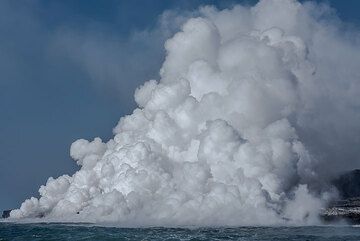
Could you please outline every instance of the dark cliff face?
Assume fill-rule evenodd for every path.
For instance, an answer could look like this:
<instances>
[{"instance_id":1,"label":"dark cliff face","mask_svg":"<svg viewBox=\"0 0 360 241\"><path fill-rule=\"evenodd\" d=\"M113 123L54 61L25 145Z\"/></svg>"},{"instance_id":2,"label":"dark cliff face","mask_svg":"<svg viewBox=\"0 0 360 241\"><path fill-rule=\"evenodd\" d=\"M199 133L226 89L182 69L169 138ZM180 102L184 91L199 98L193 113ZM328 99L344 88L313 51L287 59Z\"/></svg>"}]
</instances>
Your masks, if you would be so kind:
<instances>
[{"instance_id":1,"label":"dark cliff face","mask_svg":"<svg viewBox=\"0 0 360 241\"><path fill-rule=\"evenodd\" d=\"M329 204L328 208L322 211L321 215L324 221L331 222L335 221L344 220L350 223L355 224L360 224L360 170L357 169L343 174L338 177L332 181L332 184L338 189L341 200L335 200Z\"/></svg>"},{"instance_id":2,"label":"dark cliff face","mask_svg":"<svg viewBox=\"0 0 360 241\"><path fill-rule=\"evenodd\" d=\"M334 180L333 181L333 185L337 188L342 199L347 199L351 198L360 197L360 170L358 169L351 171L343 174Z\"/></svg>"}]
</instances>

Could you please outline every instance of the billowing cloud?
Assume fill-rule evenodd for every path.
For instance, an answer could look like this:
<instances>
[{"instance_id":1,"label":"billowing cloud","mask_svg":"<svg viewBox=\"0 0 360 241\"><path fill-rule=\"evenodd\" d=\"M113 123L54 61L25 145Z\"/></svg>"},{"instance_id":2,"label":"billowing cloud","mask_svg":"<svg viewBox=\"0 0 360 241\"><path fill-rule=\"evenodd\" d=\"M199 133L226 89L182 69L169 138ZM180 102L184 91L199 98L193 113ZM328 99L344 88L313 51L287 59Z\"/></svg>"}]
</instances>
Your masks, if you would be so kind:
<instances>
[{"instance_id":1,"label":"billowing cloud","mask_svg":"<svg viewBox=\"0 0 360 241\"><path fill-rule=\"evenodd\" d=\"M327 6L309 3L301 4L293 0L265 0L252 7L236 6L231 9L219 10L212 7L202 7L195 17L189 19L176 34L165 42L166 56L160 72L160 79L146 82L136 90L135 97L138 107L132 114L121 118L114 130L114 138L105 143L99 138L89 141L80 139L72 144L70 154L82 168L72 176L65 175L55 179L51 178L39 190L41 197L26 200L19 209L10 212L13 219L43 217L47 220L67 221L112 222L124 226L155 225L233 225L310 224L317 223L319 210L335 192L326 182L333 174L356 167L359 154L360 113L359 86L360 49L357 34L343 31L340 22Z\"/></svg>"}]
</instances>

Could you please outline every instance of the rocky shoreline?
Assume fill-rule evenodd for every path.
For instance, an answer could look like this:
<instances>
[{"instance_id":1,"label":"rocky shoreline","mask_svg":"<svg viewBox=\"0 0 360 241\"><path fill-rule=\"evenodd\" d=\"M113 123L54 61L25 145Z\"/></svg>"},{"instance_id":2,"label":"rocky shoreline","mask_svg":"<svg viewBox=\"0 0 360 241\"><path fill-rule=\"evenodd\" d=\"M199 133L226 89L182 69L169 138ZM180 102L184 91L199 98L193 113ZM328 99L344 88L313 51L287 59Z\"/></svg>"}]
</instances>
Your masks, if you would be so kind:
<instances>
[{"instance_id":1,"label":"rocky shoreline","mask_svg":"<svg viewBox=\"0 0 360 241\"><path fill-rule=\"evenodd\" d=\"M326 222L331 222L343 220L352 224L360 224L360 197L354 197L356 198L351 198L334 202L330 204L328 208L322 211L321 215L322 219Z\"/></svg>"},{"instance_id":2,"label":"rocky shoreline","mask_svg":"<svg viewBox=\"0 0 360 241\"><path fill-rule=\"evenodd\" d=\"M335 201L329 204L328 208L322 211L321 216L325 222L330 222L344 220L352 224L360 224L360 170L356 169L345 173L341 175L337 178L332 181L332 183L337 189L342 200Z\"/></svg>"}]
</instances>

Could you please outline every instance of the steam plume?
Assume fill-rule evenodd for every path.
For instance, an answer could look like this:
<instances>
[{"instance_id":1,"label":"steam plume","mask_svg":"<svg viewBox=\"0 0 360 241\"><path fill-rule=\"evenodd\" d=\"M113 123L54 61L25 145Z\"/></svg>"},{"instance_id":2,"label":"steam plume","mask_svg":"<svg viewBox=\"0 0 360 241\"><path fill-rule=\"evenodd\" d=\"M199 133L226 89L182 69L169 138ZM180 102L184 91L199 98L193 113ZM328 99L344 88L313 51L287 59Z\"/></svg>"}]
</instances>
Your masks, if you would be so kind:
<instances>
[{"instance_id":1,"label":"steam plume","mask_svg":"<svg viewBox=\"0 0 360 241\"><path fill-rule=\"evenodd\" d=\"M341 23L327 6L309 3L301 4L293 0L263 0L253 7L238 6L220 11L208 6L200 9L197 17L189 19L183 26L181 30L165 43L167 55L160 72L160 81L150 80L136 90L135 97L138 107L131 115L123 117L114 129L114 138L105 143L99 138L90 141L79 139L71 145L70 155L82 168L72 176L64 175L55 179L51 178L39 190L41 197L26 200L19 209L11 212L11 217L17 219L44 216L47 220L66 221L114 222L120 225L227 225L309 224L316 223L318 211L334 192L325 182L333 175L341 171L356 167L359 155L360 113L360 88L359 83L360 51L357 33L342 30Z\"/></svg>"}]
</instances>

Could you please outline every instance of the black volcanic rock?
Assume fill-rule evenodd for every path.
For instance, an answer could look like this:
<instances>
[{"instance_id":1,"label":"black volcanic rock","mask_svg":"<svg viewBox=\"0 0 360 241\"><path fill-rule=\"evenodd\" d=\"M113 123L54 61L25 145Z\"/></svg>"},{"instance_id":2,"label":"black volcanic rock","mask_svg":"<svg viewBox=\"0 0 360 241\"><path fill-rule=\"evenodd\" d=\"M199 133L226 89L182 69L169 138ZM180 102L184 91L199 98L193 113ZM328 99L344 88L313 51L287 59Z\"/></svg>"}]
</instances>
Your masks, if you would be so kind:
<instances>
[{"instance_id":1,"label":"black volcanic rock","mask_svg":"<svg viewBox=\"0 0 360 241\"><path fill-rule=\"evenodd\" d=\"M356 197L358 198L353 198L337 201L330 204L329 207L322 212L321 215L325 222L326 221L335 221L342 220L340 219L350 222L348 223L359 224L360 222L360 197Z\"/></svg>"},{"instance_id":2,"label":"black volcanic rock","mask_svg":"<svg viewBox=\"0 0 360 241\"><path fill-rule=\"evenodd\" d=\"M4 210L2 214L2 218L6 218L10 217L10 212L13 210Z\"/></svg>"},{"instance_id":3,"label":"black volcanic rock","mask_svg":"<svg viewBox=\"0 0 360 241\"><path fill-rule=\"evenodd\" d=\"M333 181L333 185L338 189L340 195L343 199L347 199L351 198L360 197L360 170L358 169L345 173L337 178Z\"/></svg>"},{"instance_id":4,"label":"black volcanic rock","mask_svg":"<svg viewBox=\"0 0 360 241\"><path fill-rule=\"evenodd\" d=\"M352 171L345 173L341 175L337 178L332 181L332 184L338 189L340 197L343 199L339 200L333 202L329 204L328 208L322 211L321 215L324 221L337 221L342 219L354 224L360 224L360 170L357 169Z\"/></svg>"}]
</instances>

